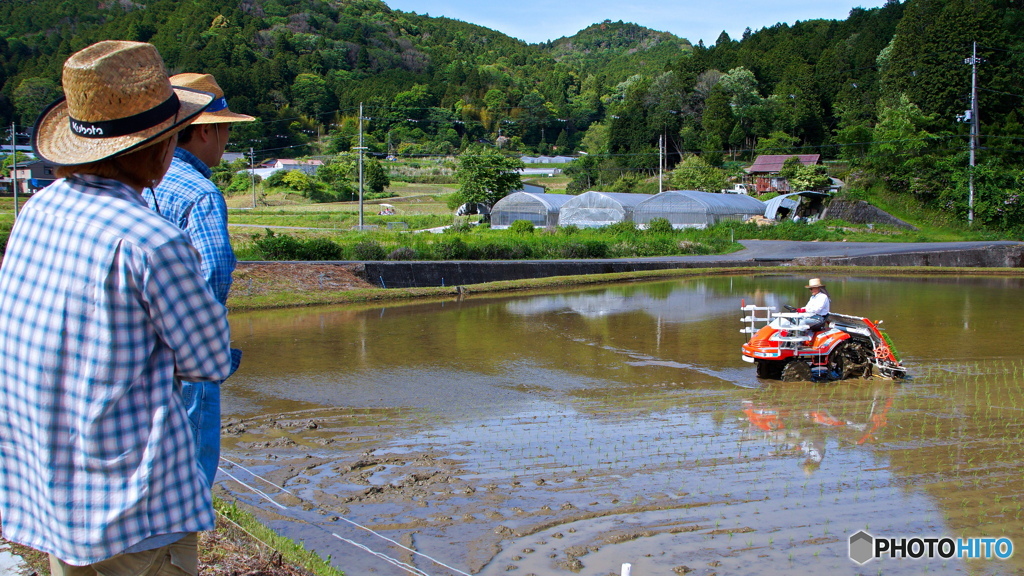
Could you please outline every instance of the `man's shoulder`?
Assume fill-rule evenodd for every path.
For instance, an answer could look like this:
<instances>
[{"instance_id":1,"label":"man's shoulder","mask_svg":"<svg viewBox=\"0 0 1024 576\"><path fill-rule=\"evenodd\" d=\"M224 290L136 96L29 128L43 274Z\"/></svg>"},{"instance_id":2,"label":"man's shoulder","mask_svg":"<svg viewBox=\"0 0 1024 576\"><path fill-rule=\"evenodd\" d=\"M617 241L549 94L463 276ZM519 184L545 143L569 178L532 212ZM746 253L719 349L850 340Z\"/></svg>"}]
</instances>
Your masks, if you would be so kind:
<instances>
[{"instance_id":1,"label":"man's shoulder","mask_svg":"<svg viewBox=\"0 0 1024 576\"><path fill-rule=\"evenodd\" d=\"M52 228L56 222L64 222L60 227L70 230L78 230L77 234L96 238L113 236L136 246L150 248L183 240L187 242L182 231L152 210L138 198L126 193L112 194L105 193L91 194L76 193L75 188L60 182L35 195L30 204L26 203L22 220L31 228Z\"/></svg>"},{"instance_id":2,"label":"man's shoulder","mask_svg":"<svg viewBox=\"0 0 1024 576\"><path fill-rule=\"evenodd\" d=\"M189 163L179 158L175 157L163 179L154 191L163 194L173 194L188 197L199 197L204 195L215 194L220 195L220 190L213 182Z\"/></svg>"}]
</instances>

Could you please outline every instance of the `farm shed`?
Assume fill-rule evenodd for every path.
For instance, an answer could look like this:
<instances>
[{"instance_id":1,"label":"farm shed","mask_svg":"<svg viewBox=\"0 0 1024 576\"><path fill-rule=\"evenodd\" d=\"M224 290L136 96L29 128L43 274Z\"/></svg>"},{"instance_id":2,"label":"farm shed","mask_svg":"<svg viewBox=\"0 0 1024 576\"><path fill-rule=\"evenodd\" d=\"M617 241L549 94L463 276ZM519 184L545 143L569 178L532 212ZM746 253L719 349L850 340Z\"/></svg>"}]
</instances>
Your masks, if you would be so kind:
<instances>
[{"instance_id":1,"label":"farm shed","mask_svg":"<svg viewBox=\"0 0 1024 576\"><path fill-rule=\"evenodd\" d=\"M574 196L567 195L519 191L508 195L496 202L491 211L491 229L506 229L516 220L528 220L536 227L558 226L560 208Z\"/></svg>"},{"instance_id":2,"label":"farm shed","mask_svg":"<svg viewBox=\"0 0 1024 576\"><path fill-rule=\"evenodd\" d=\"M652 196L645 194L613 193L594 191L589 191L572 198L562 206L558 222L559 226L573 225L586 228L593 227L600 227L624 221L632 221L635 207L643 201Z\"/></svg>"},{"instance_id":3,"label":"farm shed","mask_svg":"<svg viewBox=\"0 0 1024 576\"><path fill-rule=\"evenodd\" d=\"M704 228L725 220L737 220L744 221L753 216L763 214L765 210L765 203L746 195L735 194L712 193L697 191L666 191L646 199L635 208L634 221L641 226L649 224L654 218L663 218L668 220L674 228Z\"/></svg>"},{"instance_id":4,"label":"farm shed","mask_svg":"<svg viewBox=\"0 0 1024 576\"><path fill-rule=\"evenodd\" d=\"M829 197L828 193L809 191L805 191L778 196L767 200L764 216L771 220L783 220L787 218L793 219L800 218L812 221L817 220L821 215L825 207L824 202Z\"/></svg>"}]
</instances>

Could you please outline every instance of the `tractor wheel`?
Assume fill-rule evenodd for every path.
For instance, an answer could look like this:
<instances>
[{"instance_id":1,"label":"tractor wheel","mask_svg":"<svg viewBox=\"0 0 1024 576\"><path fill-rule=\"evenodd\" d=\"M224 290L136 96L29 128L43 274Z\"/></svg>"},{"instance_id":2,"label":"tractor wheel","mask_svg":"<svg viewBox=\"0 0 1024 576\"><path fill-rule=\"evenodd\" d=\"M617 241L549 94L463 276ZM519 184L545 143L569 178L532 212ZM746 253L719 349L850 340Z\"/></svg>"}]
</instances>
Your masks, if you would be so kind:
<instances>
[{"instance_id":1,"label":"tractor wheel","mask_svg":"<svg viewBox=\"0 0 1024 576\"><path fill-rule=\"evenodd\" d=\"M784 367L781 374L781 380L785 382L803 382L812 380L812 375L810 365L804 361L797 359L791 359Z\"/></svg>"},{"instance_id":2,"label":"tractor wheel","mask_svg":"<svg viewBox=\"0 0 1024 576\"><path fill-rule=\"evenodd\" d=\"M829 358L829 368L830 372L838 375L840 379L859 377L866 377L870 376L872 354L867 346L858 341L849 340L839 344L832 352Z\"/></svg>"},{"instance_id":3,"label":"tractor wheel","mask_svg":"<svg viewBox=\"0 0 1024 576\"><path fill-rule=\"evenodd\" d=\"M783 362L777 361L755 360L756 370L756 375L758 378L771 379L779 379L781 376L783 366Z\"/></svg>"}]
</instances>

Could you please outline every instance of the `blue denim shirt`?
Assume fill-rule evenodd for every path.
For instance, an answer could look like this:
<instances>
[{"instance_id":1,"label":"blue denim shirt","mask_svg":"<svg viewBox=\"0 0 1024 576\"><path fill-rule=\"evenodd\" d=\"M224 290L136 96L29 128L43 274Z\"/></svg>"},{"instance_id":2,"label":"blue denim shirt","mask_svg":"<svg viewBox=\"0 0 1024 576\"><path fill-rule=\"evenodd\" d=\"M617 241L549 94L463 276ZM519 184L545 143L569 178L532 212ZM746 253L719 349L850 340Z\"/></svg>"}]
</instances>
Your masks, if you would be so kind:
<instances>
[{"instance_id":1,"label":"blue denim shirt","mask_svg":"<svg viewBox=\"0 0 1024 576\"><path fill-rule=\"evenodd\" d=\"M147 190L144 196L149 205L166 219L185 231L189 239L200 255L203 275L219 301L225 303L231 286L236 260L227 230L227 212L226 203L219 189L210 179L212 172L202 161L185 149L177 148L170 166L161 183L153 190ZM210 486L214 483L219 459L220 437L220 382L183 382L182 387L190 424L195 434L197 447L197 457ZM241 350L231 349L232 374L240 363Z\"/></svg>"}]
</instances>

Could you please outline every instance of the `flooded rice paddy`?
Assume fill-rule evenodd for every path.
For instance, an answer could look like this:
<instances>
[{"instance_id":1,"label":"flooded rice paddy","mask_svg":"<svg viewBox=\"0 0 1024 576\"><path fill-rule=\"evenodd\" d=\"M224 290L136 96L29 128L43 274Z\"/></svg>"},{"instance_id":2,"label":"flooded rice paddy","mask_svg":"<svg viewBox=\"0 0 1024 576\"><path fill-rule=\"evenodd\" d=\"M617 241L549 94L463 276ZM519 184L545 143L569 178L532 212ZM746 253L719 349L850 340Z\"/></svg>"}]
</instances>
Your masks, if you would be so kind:
<instances>
[{"instance_id":1,"label":"flooded rice paddy","mask_svg":"<svg viewBox=\"0 0 1024 576\"><path fill-rule=\"evenodd\" d=\"M740 299L765 305L804 304L804 277L769 275L630 284L567 292L387 306L307 309L232 315L234 344L245 351L242 369L224 385L224 458L215 492L248 505L274 529L315 549L349 574L616 575L629 562L634 576L690 574L1015 574L1024 571L1024 550L1005 560L877 559L860 566L849 559L848 537L861 529L879 537L1004 537L1023 547L1024 328L1019 313L1020 278L944 278L916 279L826 278L836 311L882 319L913 378L901 383L877 380L822 384L761 382L740 358Z\"/></svg>"}]
</instances>

